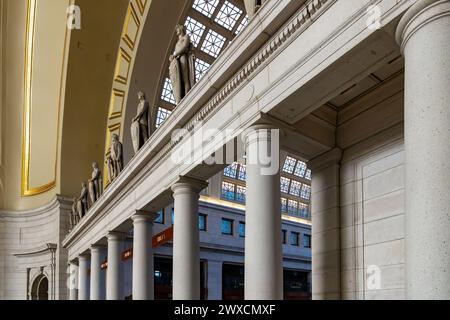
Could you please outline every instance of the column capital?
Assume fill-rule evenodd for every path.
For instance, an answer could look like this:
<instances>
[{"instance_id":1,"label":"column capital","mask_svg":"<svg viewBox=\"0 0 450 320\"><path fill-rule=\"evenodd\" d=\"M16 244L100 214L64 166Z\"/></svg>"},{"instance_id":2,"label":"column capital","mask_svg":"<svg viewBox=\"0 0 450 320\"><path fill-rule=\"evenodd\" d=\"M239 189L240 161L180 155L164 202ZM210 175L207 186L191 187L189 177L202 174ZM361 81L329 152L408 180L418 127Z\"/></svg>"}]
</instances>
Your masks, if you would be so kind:
<instances>
[{"instance_id":1,"label":"column capital","mask_svg":"<svg viewBox=\"0 0 450 320\"><path fill-rule=\"evenodd\" d=\"M118 231L109 231L106 237L107 237L108 241L118 241L122 240L126 237L126 233Z\"/></svg>"},{"instance_id":2,"label":"column capital","mask_svg":"<svg viewBox=\"0 0 450 320\"><path fill-rule=\"evenodd\" d=\"M158 216L158 214L154 212L139 210L137 210L135 214L131 217L131 219L133 222L134 223L145 222L149 222L153 223L154 221Z\"/></svg>"},{"instance_id":3,"label":"column capital","mask_svg":"<svg viewBox=\"0 0 450 320\"><path fill-rule=\"evenodd\" d=\"M185 177L180 177L180 178L171 188L171 189L174 193L175 194L190 193L194 193L198 194L204 189L208 186L208 183L205 181L197 179L184 176Z\"/></svg>"},{"instance_id":4,"label":"column capital","mask_svg":"<svg viewBox=\"0 0 450 320\"><path fill-rule=\"evenodd\" d=\"M92 244L90 248L91 252L94 251L99 251L107 248L106 247L105 245L97 244Z\"/></svg>"},{"instance_id":5,"label":"column capital","mask_svg":"<svg viewBox=\"0 0 450 320\"><path fill-rule=\"evenodd\" d=\"M90 258L90 254L84 253L79 255L78 256L79 263L81 261L88 261Z\"/></svg>"},{"instance_id":6,"label":"column capital","mask_svg":"<svg viewBox=\"0 0 450 320\"><path fill-rule=\"evenodd\" d=\"M272 139L272 134L262 135L261 136L261 132L268 132L272 132L268 130L278 130L279 136L283 135L283 131L277 126L273 124L269 123L264 123L266 124L257 124L253 125L243 131L242 135L243 139L245 145L248 146L248 144L252 142L263 141L271 141Z\"/></svg>"},{"instance_id":7,"label":"column capital","mask_svg":"<svg viewBox=\"0 0 450 320\"><path fill-rule=\"evenodd\" d=\"M315 171L323 169L335 164L339 164L341 162L343 153L342 149L338 148L335 148L331 150L320 155L313 159L308 162L308 167L313 171Z\"/></svg>"},{"instance_id":8,"label":"column capital","mask_svg":"<svg viewBox=\"0 0 450 320\"><path fill-rule=\"evenodd\" d=\"M408 9L400 21L396 31L396 41L401 47L402 54L403 53L406 45L410 38L420 29L429 23L442 17L450 15L450 0L420 0Z\"/></svg>"}]
</instances>

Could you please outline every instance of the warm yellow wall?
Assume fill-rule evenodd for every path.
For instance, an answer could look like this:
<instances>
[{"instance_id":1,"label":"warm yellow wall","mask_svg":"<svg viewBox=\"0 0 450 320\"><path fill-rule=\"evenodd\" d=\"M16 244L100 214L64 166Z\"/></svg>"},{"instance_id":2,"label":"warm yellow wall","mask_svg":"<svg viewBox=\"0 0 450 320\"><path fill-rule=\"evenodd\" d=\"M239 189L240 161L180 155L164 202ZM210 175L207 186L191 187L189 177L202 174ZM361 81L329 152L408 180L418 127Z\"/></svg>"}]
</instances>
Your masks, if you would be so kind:
<instances>
[{"instance_id":1,"label":"warm yellow wall","mask_svg":"<svg viewBox=\"0 0 450 320\"><path fill-rule=\"evenodd\" d=\"M128 0L77 0L76 4L80 6L82 14L82 29L73 31L71 35L69 60L67 75L63 128L62 141L61 193L68 196L78 195L80 191L80 183L88 178L91 172L91 161L97 161L102 164L104 157L105 134L115 63Z\"/></svg>"},{"instance_id":2,"label":"warm yellow wall","mask_svg":"<svg viewBox=\"0 0 450 320\"><path fill-rule=\"evenodd\" d=\"M31 187L42 186L56 181L56 169L59 126L59 116L61 89L61 75L63 71L65 41L66 37L66 11L70 0L36 0L36 10L32 60L29 63L32 74L31 81L31 91L30 104L31 108L30 121L30 135L32 139L29 150L30 156L29 173L29 182Z\"/></svg>"},{"instance_id":3,"label":"warm yellow wall","mask_svg":"<svg viewBox=\"0 0 450 320\"><path fill-rule=\"evenodd\" d=\"M0 158L0 208L15 210L24 210L39 207L48 203L58 194L73 196L79 193L79 183L90 175L90 163L94 160L101 162L103 157L106 124L110 90L111 90L115 59L128 0L77 0L76 4L81 7L81 16L82 29L67 32L67 49L64 66L63 62L64 44L66 37L66 10L69 0L37 0L36 23L33 56L34 67L31 79L30 153L30 162L29 179L31 187L39 186L55 180L55 186L48 191L41 194L25 197L21 196L22 178L22 146L25 93L25 69L27 6L27 0L0 0L6 17L2 17L2 34L8 37L2 39L3 61L1 70L4 74L2 95L3 101L0 110ZM60 133L58 138L58 112L60 116ZM57 105L61 96L61 109Z\"/></svg>"},{"instance_id":4,"label":"warm yellow wall","mask_svg":"<svg viewBox=\"0 0 450 320\"><path fill-rule=\"evenodd\" d=\"M58 185L49 192L32 197L21 197L22 175L22 138L25 89L25 39L27 19L27 0L4 0L6 7L6 16L2 19L4 24L6 37L3 42L4 56L4 80L5 85L4 96L4 130L3 144L4 199L3 208L20 210L42 206L52 200L58 191ZM32 181L38 184L50 177L51 174L55 180L55 160L57 146L55 140L48 142L54 154L52 159L47 160L44 149L40 151L39 146L33 146L34 158L41 165L40 169L35 167L29 177L33 176ZM38 138L45 139L53 139L57 134L56 125L47 126L48 119L36 117L32 122L33 132L37 134L34 141L31 135L31 141L35 142ZM45 10L39 18L45 21L38 32L49 32L50 28L45 27L45 23L55 27L62 19L53 15L46 15ZM54 73L48 72L37 72L32 82L44 85L48 82L53 81ZM36 99L40 103L53 93L41 90L32 92ZM57 119L57 105L52 105L53 110L47 110L50 118ZM63 48L43 48L47 50L60 50L61 57ZM65 23L59 23L60 32L65 29ZM39 109L38 103L37 109L33 109L35 115ZM40 55L46 55L39 48ZM48 134L47 130L52 129L52 134Z\"/></svg>"}]
</instances>

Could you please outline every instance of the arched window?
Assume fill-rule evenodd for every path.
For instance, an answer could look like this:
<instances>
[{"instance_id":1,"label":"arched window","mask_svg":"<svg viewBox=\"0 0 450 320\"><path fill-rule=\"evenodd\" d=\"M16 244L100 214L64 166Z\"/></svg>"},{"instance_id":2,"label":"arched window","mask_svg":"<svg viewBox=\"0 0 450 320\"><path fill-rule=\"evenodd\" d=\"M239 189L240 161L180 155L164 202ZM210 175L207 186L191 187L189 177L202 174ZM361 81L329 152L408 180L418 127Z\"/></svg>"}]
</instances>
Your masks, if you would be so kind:
<instances>
[{"instance_id":1,"label":"arched window","mask_svg":"<svg viewBox=\"0 0 450 320\"><path fill-rule=\"evenodd\" d=\"M220 54L229 44L244 28L248 24L249 20L245 13L243 1L237 0L193 0L192 5L186 16L184 23L194 45L196 49L195 53L196 57L195 65L197 82L203 77ZM167 72L162 85L158 108L156 124L157 128L169 117L175 107L175 98L173 92L172 85Z\"/></svg>"}]
</instances>

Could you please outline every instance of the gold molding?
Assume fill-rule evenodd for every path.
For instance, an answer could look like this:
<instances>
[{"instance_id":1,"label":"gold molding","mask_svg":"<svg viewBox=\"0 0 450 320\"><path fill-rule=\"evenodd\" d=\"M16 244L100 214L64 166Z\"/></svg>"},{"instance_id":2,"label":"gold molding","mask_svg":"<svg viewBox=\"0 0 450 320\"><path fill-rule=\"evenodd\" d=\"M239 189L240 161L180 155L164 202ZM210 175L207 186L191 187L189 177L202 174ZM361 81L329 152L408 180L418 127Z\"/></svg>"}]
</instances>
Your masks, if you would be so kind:
<instances>
[{"instance_id":1,"label":"gold molding","mask_svg":"<svg viewBox=\"0 0 450 320\"><path fill-rule=\"evenodd\" d=\"M132 2L130 2L128 7L124 25L123 34L122 38L124 41L133 52L135 47L137 37L140 30L140 21L137 14ZM129 30L131 19L133 19L133 20L136 25L136 30L134 35L130 35L130 30Z\"/></svg>"},{"instance_id":2,"label":"gold molding","mask_svg":"<svg viewBox=\"0 0 450 320\"><path fill-rule=\"evenodd\" d=\"M148 0L129 0L129 1L122 28L121 39L117 56L111 93L108 120L105 143L105 159L110 153L111 134L115 131L121 136L123 133L124 109L126 106L130 76L130 71L132 67L133 60L135 57L137 44L139 35L142 31L149 5L152 2ZM121 112L114 111L114 105L118 97L123 98ZM105 189L110 184L106 174L103 182ZM126 74L121 74L121 70L125 62L127 65L126 70ZM131 31L130 27L133 22L136 27L136 31ZM108 169L105 163L104 168L104 173Z\"/></svg>"},{"instance_id":3,"label":"gold molding","mask_svg":"<svg viewBox=\"0 0 450 320\"><path fill-rule=\"evenodd\" d=\"M113 92L111 96L110 107L109 116L109 120L111 120L122 117L124 102L125 95L125 91L114 88L113 87ZM119 111L115 111L115 106L116 102L119 98L122 100L120 104L120 108Z\"/></svg>"},{"instance_id":4,"label":"gold molding","mask_svg":"<svg viewBox=\"0 0 450 320\"><path fill-rule=\"evenodd\" d=\"M115 72L115 81L126 85L128 84L128 81L131 64L131 56L121 47L120 47L116 65ZM127 63L126 71L125 75L121 73L121 67L124 60L126 64Z\"/></svg>"},{"instance_id":5,"label":"gold molding","mask_svg":"<svg viewBox=\"0 0 450 320\"><path fill-rule=\"evenodd\" d=\"M58 99L56 152L54 173L55 177L53 181L41 186L33 187L30 184L31 135L32 90L33 61L36 14L36 8L37 0L27 0L26 30L25 43L24 78L24 96L23 119L22 148L22 166L21 189L21 196L28 197L38 195L46 192L56 187L59 143L59 135L61 111L62 96L65 59L65 53L67 42L68 33L66 28L63 50L63 54L61 74L59 98Z\"/></svg>"},{"instance_id":6,"label":"gold molding","mask_svg":"<svg viewBox=\"0 0 450 320\"><path fill-rule=\"evenodd\" d=\"M145 10L145 8L147 4L147 0L136 0L137 4L138 7L141 15L143 15L143 14Z\"/></svg>"}]
</instances>

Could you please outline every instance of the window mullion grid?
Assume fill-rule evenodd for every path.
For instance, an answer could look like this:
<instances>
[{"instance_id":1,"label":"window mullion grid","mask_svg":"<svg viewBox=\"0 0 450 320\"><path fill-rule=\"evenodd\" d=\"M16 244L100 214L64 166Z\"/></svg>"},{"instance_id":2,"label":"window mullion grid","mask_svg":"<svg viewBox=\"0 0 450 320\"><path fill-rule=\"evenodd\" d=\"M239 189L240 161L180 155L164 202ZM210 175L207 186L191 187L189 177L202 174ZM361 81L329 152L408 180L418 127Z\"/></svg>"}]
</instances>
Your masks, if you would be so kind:
<instances>
[{"instance_id":1,"label":"window mullion grid","mask_svg":"<svg viewBox=\"0 0 450 320\"><path fill-rule=\"evenodd\" d=\"M307 178L297 176L293 173L294 174L291 174L287 172L283 171L283 176L290 179L291 180L296 180L301 183L303 184L310 185L311 181L306 179ZM295 169L294 167L294 171L295 173Z\"/></svg>"},{"instance_id":2,"label":"window mullion grid","mask_svg":"<svg viewBox=\"0 0 450 320\"><path fill-rule=\"evenodd\" d=\"M242 22L246 17L246 16L245 9L239 18L236 22L235 26L234 26L232 31L230 32L235 35L237 31L237 30L241 24Z\"/></svg>"},{"instance_id":3,"label":"window mullion grid","mask_svg":"<svg viewBox=\"0 0 450 320\"><path fill-rule=\"evenodd\" d=\"M206 27L206 31L205 29L203 36L202 34L201 45L199 42L198 48L201 48L202 43L203 45L202 39L204 40L205 37L209 30L210 29L218 33L224 37L229 41L230 41L235 37L233 33L228 29L215 22L215 21L218 11L210 18L200 13L193 9L191 9L188 15L202 24ZM218 5L218 10L220 10L220 8ZM223 0L222 4L222 6L224 2Z\"/></svg>"},{"instance_id":4,"label":"window mullion grid","mask_svg":"<svg viewBox=\"0 0 450 320\"><path fill-rule=\"evenodd\" d=\"M213 22L213 24L215 20L220 11L224 4L226 0L220 0L216 8L215 9L215 10L211 17L211 22Z\"/></svg>"}]
</instances>

